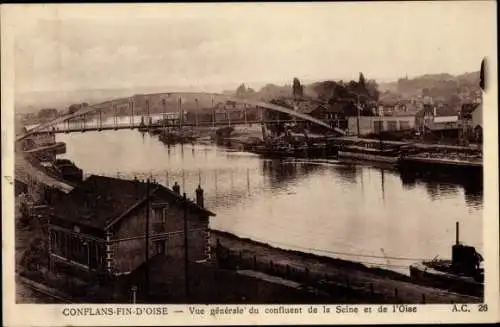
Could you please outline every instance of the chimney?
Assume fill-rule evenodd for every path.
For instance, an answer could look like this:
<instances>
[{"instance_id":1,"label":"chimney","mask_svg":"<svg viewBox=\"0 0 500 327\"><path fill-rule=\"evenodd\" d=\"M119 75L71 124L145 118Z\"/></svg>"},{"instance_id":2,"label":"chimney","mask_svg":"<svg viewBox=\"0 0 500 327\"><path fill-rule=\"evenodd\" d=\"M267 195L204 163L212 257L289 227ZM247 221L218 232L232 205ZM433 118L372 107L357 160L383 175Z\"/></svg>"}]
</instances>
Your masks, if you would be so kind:
<instances>
[{"instance_id":1,"label":"chimney","mask_svg":"<svg viewBox=\"0 0 500 327\"><path fill-rule=\"evenodd\" d=\"M136 176L134 176L134 189L136 200L139 196L139 182Z\"/></svg>"},{"instance_id":2,"label":"chimney","mask_svg":"<svg viewBox=\"0 0 500 327\"><path fill-rule=\"evenodd\" d=\"M175 182L172 188L173 191L178 195L180 195L180 187L177 182Z\"/></svg>"},{"instance_id":3,"label":"chimney","mask_svg":"<svg viewBox=\"0 0 500 327\"><path fill-rule=\"evenodd\" d=\"M198 187L196 190L196 204L201 207L203 208L204 206L204 191L199 184Z\"/></svg>"}]
</instances>

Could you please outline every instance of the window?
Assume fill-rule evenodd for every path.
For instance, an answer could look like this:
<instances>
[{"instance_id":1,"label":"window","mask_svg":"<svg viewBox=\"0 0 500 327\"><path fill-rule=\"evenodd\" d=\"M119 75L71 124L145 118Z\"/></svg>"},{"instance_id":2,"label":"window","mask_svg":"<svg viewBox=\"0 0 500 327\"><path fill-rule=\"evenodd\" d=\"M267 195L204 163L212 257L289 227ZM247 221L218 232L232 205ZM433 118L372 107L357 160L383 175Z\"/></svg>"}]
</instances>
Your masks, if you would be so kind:
<instances>
[{"instance_id":1,"label":"window","mask_svg":"<svg viewBox=\"0 0 500 327\"><path fill-rule=\"evenodd\" d=\"M153 210L153 221L158 222L160 222L164 224L166 223L167 211L167 207L165 206L161 206L163 207L158 207Z\"/></svg>"},{"instance_id":2,"label":"window","mask_svg":"<svg viewBox=\"0 0 500 327\"><path fill-rule=\"evenodd\" d=\"M399 121L400 125L400 129L402 130L406 130L410 129L410 122L408 121L401 120Z\"/></svg>"},{"instance_id":3,"label":"window","mask_svg":"<svg viewBox=\"0 0 500 327\"><path fill-rule=\"evenodd\" d=\"M166 250L166 242L165 240L155 241L156 253L159 254L165 254Z\"/></svg>"},{"instance_id":4,"label":"window","mask_svg":"<svg viewBox=\"0 0 500 327\"><path fill-rule=\"evenodd\" d=\"M162 233L166 231L167 213L168 208L167 206L163 204L158 206L153 209L153 214L152 225L154 232L158 233Z\"/></svg>"},{"instance_id":5,"label":"window","mask_svg":"<svg viewBox=\"0 0 500 327\"><path fill-rule=\"evenodd\" d=\"M375 133L378 133L382 131L383 129L383 121L374 121L374 129Z\"/></svg>"},{"instance_id":6,"label":"window","mask_svg":"<svg viewBox=\"0 0 500 327\"><path fill-rule=\"evenodd\" d=\"M397 129L397 121L388 121L387 123L388 129L387 127L388 131L396 131Z\"/></svg>"}]
</instances>

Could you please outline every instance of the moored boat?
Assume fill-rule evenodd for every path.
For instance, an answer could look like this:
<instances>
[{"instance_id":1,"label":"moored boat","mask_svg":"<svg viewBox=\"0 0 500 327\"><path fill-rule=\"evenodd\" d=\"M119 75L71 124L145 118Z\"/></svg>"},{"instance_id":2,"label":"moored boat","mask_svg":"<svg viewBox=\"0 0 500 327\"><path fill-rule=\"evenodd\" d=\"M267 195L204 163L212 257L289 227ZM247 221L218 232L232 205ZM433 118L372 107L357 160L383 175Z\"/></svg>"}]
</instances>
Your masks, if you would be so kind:
<instances>
[{"instance_id":1,"label":"moored boat","mask_svg":"<svg viewBox=\"0 0 500 327\"><path fill-rule=\"evenodd\" d=\"M77 167L74 163L67 159L56 159L54 166L55 170L60 174L62 178L68 181L73 182L79 182L83 180L83 170Z\"/></svg>"},{"instance_id":2,"label":"moored boat","mask_svg":"<svg viewBox=\"0 0 500 327\"><path fill-rule=\"evenodd\" d=\"M399 161L401 150L404 144L395 144L374 140L360 140L353 144L349 145L343 145L339 147L338 154L339 158L345 158L378 162L397 164Z\"/></svg>"},{"instance_id":3,"label":"moored boat","mask_svg":"<svg viewBox=\"0 0 500 327\"><path fill-rule=\"evenodd\" d=\"M456 242L452 247L452 260L440 259L435 259L427 261L418 262L410 265L410 276L415 282L460 293L481 297L484 293L484 271L482 266L483 258L475 249L474 247L461 244L458 237L459 226L457 221Z\"/></svg>"}]
</instances>

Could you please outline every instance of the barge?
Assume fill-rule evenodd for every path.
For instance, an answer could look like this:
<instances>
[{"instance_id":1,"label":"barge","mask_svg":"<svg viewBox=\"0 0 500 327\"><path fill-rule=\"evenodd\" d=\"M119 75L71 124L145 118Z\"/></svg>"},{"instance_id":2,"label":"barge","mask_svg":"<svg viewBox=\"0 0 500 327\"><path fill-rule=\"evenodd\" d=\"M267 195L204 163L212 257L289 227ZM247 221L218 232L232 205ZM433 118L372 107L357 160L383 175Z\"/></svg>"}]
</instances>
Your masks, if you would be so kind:
<instances>
[{"instance_id":1,"label":"barge","mask_svg":"<svg viewBox=\"0 0 500 327\"><path fill-rule=\"evenodd\" d=\"M77 167L74 163L67 159L56 159L53 166L57 173L64 179L70 182L81 182L83 179L83 170Z\"/></svg>"},{"instance_id":2,"label":"barge","mask_svg":"<svg viewBox=\"0 0 500 327\"><path fill-rule=\"evenodd\" d=\"M471 246L464 245L459 242L459 225L457 221L456 226L456 243L452 247L452 260L440 259L436 259L414 263L409 267L411 279L417 283L448 290L463 294L482 297L484 293L484 270L482 266L483 261L483 257Z\"/></svg>"},{"instance_id":3,"label":"barge","mask_svg":"<svg viewBox=\"0 0 500 327\"><path fill-rule=\"evenodd\" d=\"M475 154L455 153L444 153L424 152L424 153L405 155L401 156L400 161L400 166L402 169L409 170L434 172L457 173L463 173L470 174L471 178L473 176L482 177L483 171L483 164L482 155L479 153Z\"/></svg>"},{"instance_id":4,"label":"barge","mask_svg":"<svg viewBox=\"0 0 500 327\"><path fill-rule=\"evenodd\" d=\"M408 147L409 144L397 142L387 142L375 140L358 140L352 144L340 145L338 149L338 157L352 159L394 164L398 164L402 151Z\"/></svg>"},{"instance_id":5,"label":"barge","mask_svg":"<svg viewBox=\"0 0 500 327\"><path fill-rule=\"evenodd\" d=\"M280 142L275 142L263 144L251 145L246 148L248 151L267 157L290 157L315 158L319 157L321 158L327 156L328 152L327 144L321 142L317 143L308 142L306 143L294 143L286 142L278 141Z\"/></svg>"}]
</instances>

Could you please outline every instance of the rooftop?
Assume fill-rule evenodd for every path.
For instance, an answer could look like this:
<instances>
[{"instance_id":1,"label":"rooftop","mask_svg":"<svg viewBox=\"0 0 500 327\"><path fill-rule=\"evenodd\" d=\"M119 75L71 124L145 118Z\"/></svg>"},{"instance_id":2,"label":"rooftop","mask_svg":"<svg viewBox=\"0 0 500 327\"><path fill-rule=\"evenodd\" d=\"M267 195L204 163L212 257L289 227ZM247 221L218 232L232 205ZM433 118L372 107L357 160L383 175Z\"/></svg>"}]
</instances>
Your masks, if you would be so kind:
<instances>
[{"instance_id":1,"label":"rooftop","mask_svg":"<svg viewBox=\"0 0 500 327\"><path fill-rule=\"evenodd\" d=\"M91 175L63 198L63 200L54 207L54 215L59 218L76 222L93 227L105 229L114 223L118 218L123 217L134 207L144 205L146 202L147 182L136 180L127 180L101 176ZM182 197L171 190L157 183L151 182L149 188L150 196L159 197L168 202L182 205ZM206 216L214 216L215 214L199 206L189 199L187 203L189 209L194 210Z\"/></svg>"}]
</instances>

